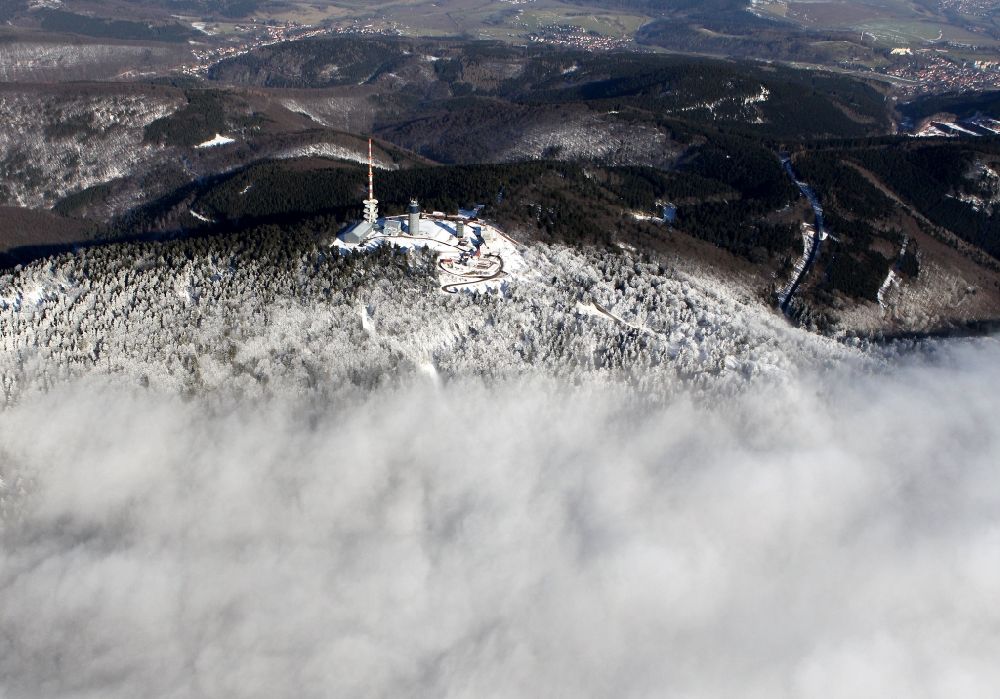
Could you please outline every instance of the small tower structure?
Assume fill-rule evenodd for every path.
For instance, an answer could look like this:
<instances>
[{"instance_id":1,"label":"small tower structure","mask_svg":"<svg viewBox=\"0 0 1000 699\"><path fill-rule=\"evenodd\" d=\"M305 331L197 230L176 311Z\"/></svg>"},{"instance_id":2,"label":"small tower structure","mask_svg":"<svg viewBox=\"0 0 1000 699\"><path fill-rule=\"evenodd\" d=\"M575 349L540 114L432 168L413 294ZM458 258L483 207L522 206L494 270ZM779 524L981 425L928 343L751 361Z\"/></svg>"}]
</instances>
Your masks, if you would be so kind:
<instances>
[{"instance_id":1,"label":"small tower structure","mask_svg":"<svg viewBox=\"0 0 1000 699\"><path fill-rule=\"evenodd\" d=\"M374 226L378 219L378 200L374 197L373 176L373 154L372 139L369 139L369 165L368 174L369 188L368 199L364 200L364 221Z\"/></svg>"},{"instance_id":2,"label":"small tower structure","mask_svg":"<svg viewBox=\"0 0 1000 699\"><path fill-rule=\"evenodd\" d=\"M420 208L416 199L411 199L408 209L408 234L412 236L418 235L420 230Z\"/></svg>"}]
</instances>

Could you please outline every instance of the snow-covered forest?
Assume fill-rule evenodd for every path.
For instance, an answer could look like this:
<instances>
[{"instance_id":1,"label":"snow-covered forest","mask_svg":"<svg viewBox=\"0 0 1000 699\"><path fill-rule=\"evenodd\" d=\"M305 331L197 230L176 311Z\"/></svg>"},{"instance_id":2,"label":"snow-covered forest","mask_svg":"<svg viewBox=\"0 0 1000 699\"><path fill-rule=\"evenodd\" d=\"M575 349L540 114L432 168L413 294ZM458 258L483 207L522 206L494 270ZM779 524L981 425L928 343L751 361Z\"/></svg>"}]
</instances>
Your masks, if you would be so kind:
<instances>
[{"instance_id":1,"label":"snow-covered forest","mask_svg":"<svg viewBox=\"0 0 1000 699\"><path fill-rule=\"evenodd\" d=\"M0 375L6 402L73 377L97 372L182 392L221 389L248 394L340 390L347 384L366 388L423 370L445 378L466 375L501 377L531 370L569 378L585 374L623 379L654 390L679 382L694 388L713 386L736 390L755 375L778 377L799 367L846 357L865 357L862 351L787 326L784 319L736 281L717 281L708 270L646 262L626 249L613 254L534 244L523 249L530 271L510 280L502 292L441 294L429 252L407 254L389 249L344 256L310 232L292 234L266 227L246 234L158 243L126 243L93 247L21 267L0 277Z\"/></svg>"},{"instance_id":2,"label":"snow-covered forest","mask_svg":"<svg viewBox=\"0 0 1000 699\"><path fill-rule=\"evenodd\" d=\"M11 90L0 92L0 120L5 125L0 131L0 197L6 204L30 207L49 207L65 194L115 180L148 166L160 151L155 145L144 142L144 126L178 109L178 100L138 91L118 93L91 89L91 95L85 91L50 94L43 91Z\"/></svg>"}]
</instances>

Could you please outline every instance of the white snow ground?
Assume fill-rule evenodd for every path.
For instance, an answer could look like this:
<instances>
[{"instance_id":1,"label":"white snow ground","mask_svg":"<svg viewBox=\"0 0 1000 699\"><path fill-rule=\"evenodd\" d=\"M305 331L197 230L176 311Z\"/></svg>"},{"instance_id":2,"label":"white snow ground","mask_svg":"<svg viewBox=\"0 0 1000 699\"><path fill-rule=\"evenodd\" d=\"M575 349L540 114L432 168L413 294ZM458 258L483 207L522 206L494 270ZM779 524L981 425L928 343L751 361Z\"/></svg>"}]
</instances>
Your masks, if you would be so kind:
<instances>
[{"instance_id":1,"label":"white snow ground","mask_svg":"<svg viewBox=\"0 0 1000 699\"><path fill-rule=\"evenodd\" d=\"M783 306L788 300L793 290L802 279L804 271L817 243L816 229L813 224L801 223L800 232L803 244L803 252L794 265L791 275L782 288L776 293L779 304Z\"/></svg>"},{"instance_id":2,"label":"white snow ground","mask_svg":"<svg viewBox=\"0 0 1000 699\"><path fill-rule=\"evenodd\" d=\"M201 214L193 209L190 209L189 212L193 217L200 221L207 223L215 223L212 219Z\"/></svg>"},{"instance_id":3,"label":"white snow ground","mask_svg":"<svg viewBox=\"0 0 1000 699\"><path fill-rule=\"evenodd\" d=\"M19 41L11 36L13 40L0 43L0 81L7 82L55 81L112 79L123 71L158 60L168 62L174 49L152 45L101 44L97 43Z\"/></svg>"},{"instance_id":4,"label":"white snow ground","mask_svg":"<svg viewBox=\"0 0 1000 699\"><path fill-rule=\"evenodd\" d=\"M532 125L519 134L514 144L498 155L498 160L513 161L542 158L555 151L561 159L592 159L611 164L643 164L658 165L672 157L670 137L665 131L645 125L621 122L598 115L576 116L561 122Z\"/></svg>"}]
</instances>

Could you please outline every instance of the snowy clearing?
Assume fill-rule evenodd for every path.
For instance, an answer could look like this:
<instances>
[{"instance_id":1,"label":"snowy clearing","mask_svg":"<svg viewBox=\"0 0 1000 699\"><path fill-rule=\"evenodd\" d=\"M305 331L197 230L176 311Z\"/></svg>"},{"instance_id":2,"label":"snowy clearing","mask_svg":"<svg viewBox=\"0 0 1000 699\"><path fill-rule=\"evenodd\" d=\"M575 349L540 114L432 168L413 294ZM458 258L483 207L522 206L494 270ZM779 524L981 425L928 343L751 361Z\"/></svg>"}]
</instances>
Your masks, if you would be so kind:
<instances>
[{"instance_id":1,"label":"snowy clearing","mask_svg":"<svg viewBox=\"0 0 1000 699\"><path fill-rule=\"evenodd\" d=\"M356 151L339 145L328 143L317 143L287 149L276 153L273 157L279 159L291 159L307 157L324 157L367 165L368 161L367 152ZM375 159L372 164L376 169L387 170L397 170L399 165Z\"/></svg>"},{"instance_id":2,"label":"snowy clearing","mask_svg":"<svg viewBox=\"0 0 1000 699\"><path fill-rule=\"evenodd\" d=\"M213 138L195 146L196 149L201 149L217 147L230 144L235 142L235 139L217 133Z\"/></svg>"},{"instance_id":3,"label":"snowy clearing","mask_svg":"<svg viewBox=\"0 0 1000 699\"><path fill-rule=\"evenodd\" d=\"M200 221L207 223L213 223L216 222L212 219L203 215L192 209L189 209L189 212L192 216Z\"/></svg>"}]
</instances>

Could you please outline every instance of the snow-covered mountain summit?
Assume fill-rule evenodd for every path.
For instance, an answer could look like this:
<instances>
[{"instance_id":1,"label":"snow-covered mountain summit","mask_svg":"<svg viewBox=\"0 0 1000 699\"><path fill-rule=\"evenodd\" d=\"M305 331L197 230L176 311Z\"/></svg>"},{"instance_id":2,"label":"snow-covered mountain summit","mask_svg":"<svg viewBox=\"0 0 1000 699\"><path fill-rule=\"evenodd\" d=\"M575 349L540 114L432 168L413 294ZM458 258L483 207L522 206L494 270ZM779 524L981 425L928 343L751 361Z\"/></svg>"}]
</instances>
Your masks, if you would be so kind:
<instances>
[{"instance_id":1,"label":"snow-covered mountain summit","mask_svg":"<svg viewBox=\"0 0 1000 699\"><path fill-rule=\"evenodd\" d=\"M70 378L97 373L183 392L224 390L247 394L338 391L349 385L368 387L429 371L441 377L473 376L502 377L533 371L570 378L583 375L621 379L653 389L674 384L737 390L756 377L779 378L803 366L862 356L862 352L788 326L783 318L735 281L716 279L705 271L644 262L628 251L609 255L541 244L521 248L526 270L501 290L449 295L440 293L432 254L384 248L346 256L305 238L291 240L274 235L101 246L35 263L0 278L0 376L6 401Z\"/></svg>"}]
</instances>

